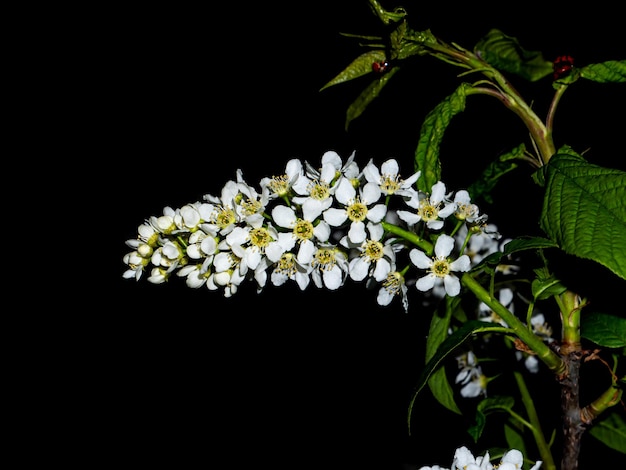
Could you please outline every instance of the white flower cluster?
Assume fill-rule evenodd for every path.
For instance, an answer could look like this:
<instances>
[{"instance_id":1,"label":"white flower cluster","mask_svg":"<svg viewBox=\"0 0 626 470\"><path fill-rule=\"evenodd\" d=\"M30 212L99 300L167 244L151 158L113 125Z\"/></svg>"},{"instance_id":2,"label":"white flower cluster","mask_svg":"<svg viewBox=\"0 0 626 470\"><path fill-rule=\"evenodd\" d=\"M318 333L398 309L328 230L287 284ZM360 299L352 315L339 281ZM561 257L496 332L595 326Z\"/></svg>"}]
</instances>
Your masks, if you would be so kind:
<instances>
[{"instance_id":1,"label":"white flower cluster","mask_svg":"<svg viewBox=\"0 0 626 470\"><path fill-rule=\"evenodd\" d=\"M303 290L312 282L319 288L337 289L349 278L355 281L366 281L368 286L378 286L377 304L388 305L396 297L401 297L404 308L408 310L407 285L414 282L418 290L441 298L445 294L456 297L460 291L460 282L455 273L465 272L496 249L498 236L495 226L486 224L486 218L471 201L467 190L447 194L445 184L437 181L429 195L416 189L419 171L402 180L397 161L391 158L378 167L371 161L361 170L354 159L354 153L344 162L336 152L328 151L322 157L319 169L296 158L288 162L283 175L262 178L258 190L245 181L241 170L237 170L236 179L226 182L219 196L205 195L203 200L175 209L166 206L161 216L152 216L138 227L138 237L125 242L133 251L125 255L123 261L128 267L122 276L139 280L146 271L150 283L164 283L174 274L186 278L186 284L194 289L204 286L211 290L222 289L226 297L233 295L245 279L254 279L260 292L269 281L277 287L291 280ZM398 267L398 252L407 249L406 266ZM409 268L418 268L415 279L405 279ZM389 226L402 228L401 236L388 230Z\"/></svg>"},{"instance_id":2,"label":"white flower cluster","mask_svg":"<svg viewBox=\"0 0 626 470\"><path fill-rule=\"evenodd\" d=\"M522 452L516 449L512 449L504 453L499 464L493 465L490 461L489 453L488 452L483 456L474 457L468 448L464 446L456 449L452 465L449 469L438 465L430 466L422 466L419 470L514 470L520 470L523 468L524 458ZM542 461L537 461L529 470L539 470L542 464Z\"/></svg>"}]
</instances>

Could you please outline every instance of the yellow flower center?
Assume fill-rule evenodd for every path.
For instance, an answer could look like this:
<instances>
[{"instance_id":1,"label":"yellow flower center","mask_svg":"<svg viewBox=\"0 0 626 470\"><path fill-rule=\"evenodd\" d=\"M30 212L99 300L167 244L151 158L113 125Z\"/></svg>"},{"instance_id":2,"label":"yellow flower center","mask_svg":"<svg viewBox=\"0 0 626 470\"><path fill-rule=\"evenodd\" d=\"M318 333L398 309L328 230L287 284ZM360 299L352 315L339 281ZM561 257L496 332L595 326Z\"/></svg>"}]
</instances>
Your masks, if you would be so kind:
<instances>
[{"instance_id":1,"label":"yellow flower center","mask_svg":"<svg viewBox=\"0 0 626 470\"><path fill-rule=\"evenodd\" d=\"M354 222L360 222L365 220L368 210L366 204L362 203L358 197L354 199L354 201L350 203L346 209L347 214L349 219Z\"/></svg>"},{"instance_id":2,"label":"yellow flower center","mask_svg":"<svg viewBox=\"0 0 626 470\"><path fill-rule=\"evenodd\" d=\"M314 234L314 229L313 224L309 221L302 219L298 219L293 229L293 233L296 238L300 242L311 239Z\"/></svg>"},{"instance_id":3,"label":"yellow flower center","mask_svg":"<svg viewBox=\"0 0 626 470\"><path fill-rule=\"evenodd\" d=\"M436 220L438 217L438 213L439 211L438 206L433 205L427 200L423 200L420 202L420 206L418 210L418 214L422 220L427 221Z\"/></svg>"},{"instance_id":4,"label":"yellow flower center","mask_svg":"<svg viewBox=\"0 0 626 470\"><path fill-rule=\"evenodd\" d=\"M331 270L335 266L336 262L335 255L335 248L319 248L316 252L312 261L311 264L313 267L323 271Z\"/></svg>"},{"instance_id":5,"label":"yellow flower center","mask_svg":"<svg viewBox=\"0 0 626 470\"><path fill-rule=\"evenodd\" d=\"M236 216L233 210L222 206L216 208L217 213L213 215L212 219L217 226L221 229L225 228L236 222Z\"/></svg>"},{"instance_id":6,"label":"yellow flower center","mask_svg":"<svg viewBox=\"0 0 626 470\"><path fill-rule=\"evenodd\" d=\"M402 182L399 177L399 175L387 175L385 174L381 176L381 182L380 186L383 191L390 195L394 193L399 190Z\"/></svg>"},{"instance_id":7,"label":"yellow flower center","mask_svg":"<svg viewBox=\"0 0 626 470\"><path fill-rule=\"evenodd\" d=\"M268 184L268 188L275 194L282 197L287 195L289 191L289 182L288 177L285 173L285 175L273 176Z\"/></svg>"},{"instance_id":8,"label":"yellow flower center","mask_svg":"<svg viewBox=\"0 0 626 470\"><path fill-rule=\"evenodd\" d=\"M295 258L292 253L284 253L281 257L277 263L275 268L275 272L286 275L286 276L291 277L296 274L296 267Z\"/></svg>"},{"instance_id":9,"label":"yellow flower center","mask_svg":"<svg viewBox=\"0 0 626 470\"><path fill-rule=\"evenodd\" d=\"M266 228L261 227L255 228L250 231L250 243L255 246L262 249L266 247L273 239L269 232Z\"/></svg>"},{"instance_id":10,"label":"yellow flower center","mask_svg":"<svg viewBox=\"0 0 626 470\"><path fill-rule=\"evenodd\" d=\"M309 193L311 198L319 200L323 200L327 199L330 195L330 188L328 183L321 181L317 180L312 182L309 189Z\"/></svg>"},{"instance_id":11,"label":"yellow flower center","mask_svg":"<svg viewBox=\"0 0 626 470\"><path fill-rule=\"evenodd\" d=\"M382 258L384 254L383 249L383 245L381 242L373 240L366 240L362 255L368 258L372 261L376 261Z\"/></svg>"},{"instance_id":12,"label":"yellow flower center","mask_svg":"<svg viewBox=\"0 0 626 470\"><path fill-rule=\"evenodd\" d=\"M451 270L450 267L450 263L445 259L436 259L433 264L431 268L431 272L438 277L443 278L449 274Z\"/></svg>"}]
</instances>

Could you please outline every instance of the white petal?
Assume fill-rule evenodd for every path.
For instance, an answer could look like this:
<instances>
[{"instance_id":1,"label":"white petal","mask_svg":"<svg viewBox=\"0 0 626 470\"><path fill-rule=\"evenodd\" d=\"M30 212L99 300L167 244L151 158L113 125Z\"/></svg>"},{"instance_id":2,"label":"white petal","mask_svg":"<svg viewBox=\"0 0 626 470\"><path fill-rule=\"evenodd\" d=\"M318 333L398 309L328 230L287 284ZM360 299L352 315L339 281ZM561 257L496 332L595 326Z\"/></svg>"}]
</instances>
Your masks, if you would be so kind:
<instances>
[{"instance_id":1,"label":"white petal","mask_svg":"<svg viewBox=\"0 0 626 470\"><path fill-rule=\"evenodd\" d=\"M337 170L342 168L342 161L340 155L335 151L326 151L322 156L321 160L322 166L324 166L329 163L333 165Z\"/></svg>"},{"instance_id":2,"label":"white petal","mask_svg":"<svg viewBox=\"0 0 626 470\"><path fill-rule=\"evenodd\" d=\"M376 266L373 275L376 281L381 282L386 279L387 276L391 270L391 266L387 260L383 258L376 262Z\"/></svg>"},{"instance_id":3,"label":"white petal","mask_svg":"<svg viewBox=\"0 0 626 470\"><path fill-rule=\"evenodd\" d=\"M310 240L306 240L301 242L297 257L297 261L301 264L307 264L311 261L316 250L315 244Z\"/></svg>"},{"instance_id":4,"label":"white petal","mask_svg":"<svg viewBox=\"0 0 626 470\"><path fill-rule=\"evenodd\" d=\"M467 272L470 268L471 263L470 259L468 255L462 255L456 260L449 264L452 271L461 272Z\"/></svg>"},{"instance_id":5,"label":"white petal","mask_svg":"<svg viewBox=\"0 0 626 470\"><path fill-rule=\"evenodd\" d=\"M336 200L340 202L341 204L346 205L352 200L356 197L356 191L351 182L346 178L342 178L337 187L334 195Z\"/></svg>"},{"instance_id":6,"label":"white petal","mask_svg":"<svg viewBox=\"0 0 626 470\"><path fill-rule=\"evenodd\" d=\"M271 213L273 221L280 227L291 228L296 221L296 217L295 213L293 209L286 206L279 205L274 208Z\"/></svg>"},{"instance_id":7,"label":"white petal","mask_svg":"<svg viewBox=\"0 0 626 470\"><path fill-rule=\"evenodd\" d=\"M335 226L339 226L343 224L347 219L347 213L345 209L330 208L323 212L323 217L326 222L330 225Z\"/></svg>"},{"instance_id":8,"label":"white petal","mask_svg":"<svg viewBox=\"0 0 626 470\"><path fill-rule=\"evenodd\" d=\"M375 183L367 183L363 188L362 193L363 199L368 205L372 204L376 202L381 198L382 192L379 185Z\"/></svg>"},{"instance_id":9,"label":"white petal","mask_svg":"<svg viewBox=\"0 0 626 470\"><path fill-rule=\"evenodd\" d=\"M406 222L410 226L414 225L420 221L421 217L415 213L407 211L402 210L398 210L397 212L397 216L402 220Z\"/></svg>"},{"instance_id":10,"label":"white petal","mask_svg":"<svg viewBox=\"0 0 626 470\"><path fill-rule=\"evenodd\" d=\"M380 288L378 292L377 299L377 303L382 306L386 306L390 304L394 297L394 295L390 293L391 292L384 288Z\"/></svg>"},{"instance_id":11,"label":"white petal","mask_svg":"<svg viewBox=\"0 0 626 470\"><path fill-rule=\"evenodd\" d=\"M328 241L330 236L331 232L329 224L325 221L320 221L317 226L315 226L313 231L314 235L319 241L324 242Z\"/></svg>"},{"instance_id":12,"label":"white petal","mask_svg":"<svg viewBox=\"0 0 626 470\"><path fill-rule=\"evenodd\" d=\"M456 276L448 275L444 277L444 285L446 292L449 296L453 297L458 295L460 291L460 281Z\"/></svg>"},{"instance_id":13,"label":"white petal","mask_svg":"<svg viewBox=\"0 0 626 470\"><path fill-rule=\"evenodd\" d=\"M352 222L348 233L348 237L350 241L356 244L359 244L365 241L366 237L365 224L362 222Z\"/></svg>"},{"instance_id":14,"label":"white petal","mask_svg":"<svg viewBox=\"0 0 626 470\"><path fill-rule=\"evenodd\" d=\"M365 167L363 172L364 176L368 182L377 183L375 184L380 184L381 177L380 173L378 169L371 160Z\"/></svg>"},{"instance_id":15,"label":"white petal","mask_svg":"<svg viewBox=\"0 0 626 470\"><path fill-rule=\"evenodd\" d=\"M399 170L399 166L398 162L394 159L390 159L382 163L381 168L382 174L391 176L395 176L398 175Z\"/></svg>"},{"instance_id":16,"label":"white petal","mask_svg":"<svg viewBox=\"0 0 626 470\"><path fill-rule=\"evenodd\" d=\"M435 276L431 274L427 274L427 275L417 280L416 284L415 284L417 289L424 292L429 290L433 288L435 284L436 276Z\"/></svg>"},{"instance_id":17,"label":"white petal","mask_svg":"<svg viewBox=\"0 0 626 470\"><path fill-rule=\"evenodd\" d=\"M439 181L433 185L430 198L430 202L434 205L436 205L442 201L445 195L446 187L443 182Z\"/></svg>"},{"instance_id":18,"label":"white petal","mask_svg":"<svg viewBox=\"0 0 626 470\"><path fill-rule=\"evenodd\" d=\"M350 262L349 273L351 278L356 281L361 281L367 276L369 267L369 263L365 262L361 256L355 258Z\"/></svg>"},{"instance_id":19,"label":"white petal","mask_svg":"<svg viewBox=\"0 0 626 470\"><path fill-rule=\"evenodd\" d=\"M378 204L368 210L367 215L367 219L373 222L377 223L383 220L387 212L387 206L383 204Z\"/></svg>"},{"instance_id":20,"label":"white petal","mask_svg":"<svg viewBox=\"0 0 626 470\"><path fill-rule=\"evenodd\" d=\"M456 204L452 203L445 205L444 209L439 210L438 215L439 218L444 219L451 215L451 214L455 212L456 208Z\"/></svg>"},{"instance_id":21,"label":"white petal","mask_svg":"<svg viewBox=\"0 0 626 470\"><path fill-rule=\"evenodd\" d=\"M415 266L421 269L426 269L431 267L433 263L432 259L428 257L425 253L418 249L415 248L410 251L409 256L411 260Z\"/></svg>"},{"instance_id":22,"label":"white petal","mask_svg":"<svg viewBox=\"0 0 626 470\"><path fill-rule=\"evenodd\" d=\"M335 290L342 285L342 271L338 266L334 266L332 269L324 271L322 276L323 276L324 285L331 290Z\"/></svg>"},{"instance_id":23,"label":"white petal","mask_svg":"<svg viewBox=\"0 0 626 470\"><path fill-rule=\"evenodd\" d=\"M382 237L384 234L384 229L381 224L375 223L377 224L372 224L371 222L367 224L367 228L369 232L370 236L371 239L374 240L379 241Z\"/></svg>"},{"instance_id":24,"label":"white petal","mask_svg":"<svg viewBox=\"0 0 626 470\"><path fill-rule=\"evenodd\" d=\"M435 245L434 251L437 258L444 258L448 256L451 252L454 247L455 242L453 237L446 234L441 234L438 238Z\"/></svg>"}]
</instances>

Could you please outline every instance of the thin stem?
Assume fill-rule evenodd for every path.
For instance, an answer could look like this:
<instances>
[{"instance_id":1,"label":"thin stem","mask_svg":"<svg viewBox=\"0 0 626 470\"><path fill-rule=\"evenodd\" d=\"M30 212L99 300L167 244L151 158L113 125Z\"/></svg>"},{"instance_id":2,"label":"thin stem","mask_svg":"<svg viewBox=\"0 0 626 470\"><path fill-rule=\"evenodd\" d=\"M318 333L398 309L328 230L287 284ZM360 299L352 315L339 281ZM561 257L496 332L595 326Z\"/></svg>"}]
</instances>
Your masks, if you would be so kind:
<instances>
[{"instance_id":1,"label":"thin stem","mask_svg":"<svg viewBox=\"0 0 626 470\"><path fill-rule=\"evenodd\" d=\"M522 401L531 424L529 428L532 433L539 451L543 464L542 468L546 470L555 470L556 468L554 460L548 443L545 438L533 400L530 394L522 374L518 371L514 371L514 375L521 397Z\"/></svg>"}]
</instances>

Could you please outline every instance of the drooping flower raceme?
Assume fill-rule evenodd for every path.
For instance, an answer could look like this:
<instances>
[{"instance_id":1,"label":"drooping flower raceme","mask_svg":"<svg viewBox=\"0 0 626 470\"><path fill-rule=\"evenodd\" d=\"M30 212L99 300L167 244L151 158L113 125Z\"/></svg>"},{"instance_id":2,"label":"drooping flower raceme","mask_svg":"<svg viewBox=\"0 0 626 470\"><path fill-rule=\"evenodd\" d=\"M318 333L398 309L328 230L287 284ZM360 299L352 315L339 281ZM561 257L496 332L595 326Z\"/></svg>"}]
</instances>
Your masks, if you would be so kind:
<instances>
[{"instance_id":1,"label":"drooping flower raceme","mask_svg":"<svg viewBox=\"0 0 626 470\"><path fill-rule=\"evenodd\" d=\"M126 242L132 250L122 258L127 267L122 277L139 280L144 272L149 272L148 283L165 283L174 275L185 279L186 285L194 289L205 285L208 290L222 290L225 296L234 295L245 280L256 279L257 291L262 290L268 281L277 286L292 280L303 290L312 283L319 288L337 289L348 279L363 283L369 288L377 288L376 303L387 307L396 297L408 311L408 286L415 284L417 291L439 298L445 295L456 296L460 291L460 283L456 273L466 272L474 262L465 252L454 260L452 237L446 233L446 221L451 220L449 233L464 234L465 243L457 248L472 251L474 238L481 238L486 235L475 227L484 220L466 190L447 194L444 182L433 184L431 195L418 191L419 170L405 179L401 179L397 160L389 159L378 168L371 159L361 172L353 154L344 162L335 151L323 153L321 167L296 159L289 160L282 175L262 178L258 189L244 180L242 170L237 170L235 178L226 182L218 196L206 194L201 201L186 204L178 209L165 207L161 216L152 216L139 226L137 237ZM434 243L434 255L430 257L413 245L411 237L403 237L386 229L390 224Z\"/></svg>"}]
</instances>

